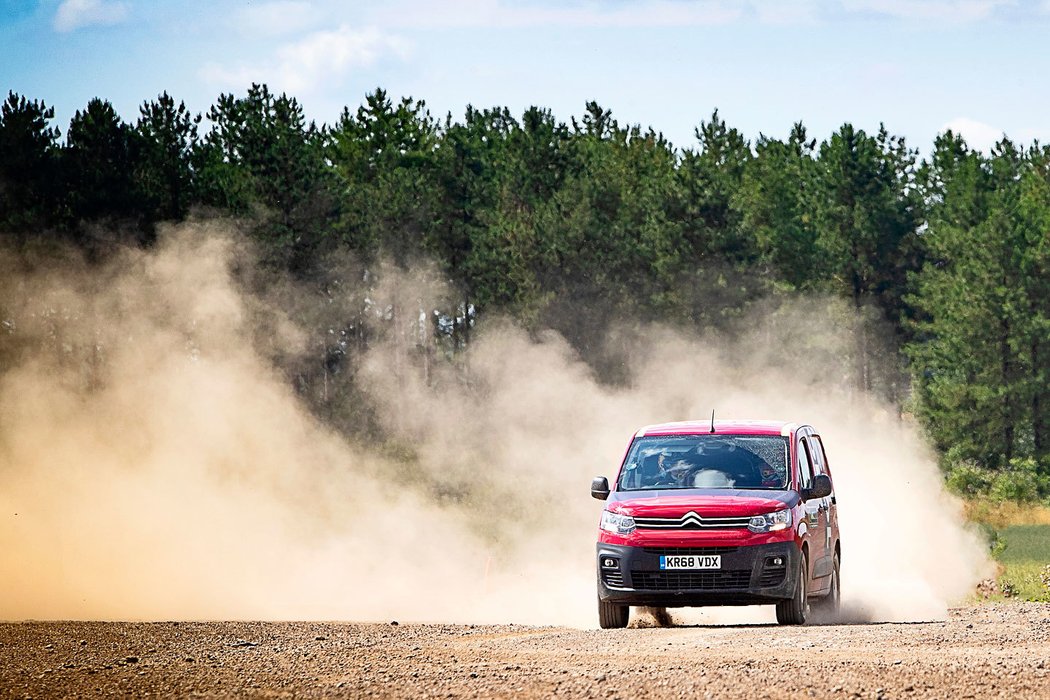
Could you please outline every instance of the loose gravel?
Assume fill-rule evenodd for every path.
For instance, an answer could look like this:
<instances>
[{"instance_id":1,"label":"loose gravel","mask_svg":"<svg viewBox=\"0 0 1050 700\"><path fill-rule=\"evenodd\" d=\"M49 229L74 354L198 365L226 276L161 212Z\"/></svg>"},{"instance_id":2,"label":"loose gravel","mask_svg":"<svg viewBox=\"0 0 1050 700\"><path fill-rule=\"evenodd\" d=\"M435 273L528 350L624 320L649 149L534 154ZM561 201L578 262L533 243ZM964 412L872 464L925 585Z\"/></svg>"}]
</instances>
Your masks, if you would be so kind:
<instances>
[{"instance_id":1,"label":"loose gravel","mask_svg":"<svg viewBox=\"0 0 1050 700\"><path fill-rule=\"evenodd\" d=\"M281 622L177 622L155 623L31 622L0 624L0 698L105 697L249 697L272 698L342 697L465 698L516 697L663 698L1050 698L1050 604L1024 603L954 608L945 622L820 625L792 628L769 625L658 627L607 631L509 625L376 624Z\"/></svg>"}]
</instances>

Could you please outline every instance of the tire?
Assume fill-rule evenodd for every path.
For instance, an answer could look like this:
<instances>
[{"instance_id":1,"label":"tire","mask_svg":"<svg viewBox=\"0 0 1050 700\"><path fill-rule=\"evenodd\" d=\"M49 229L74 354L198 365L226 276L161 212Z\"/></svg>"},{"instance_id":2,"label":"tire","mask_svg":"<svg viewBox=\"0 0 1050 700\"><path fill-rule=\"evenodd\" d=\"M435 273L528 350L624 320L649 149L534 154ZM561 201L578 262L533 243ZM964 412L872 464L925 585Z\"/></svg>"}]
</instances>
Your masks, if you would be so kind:
<instances>
[{"instance_id":1,"label":"tire","mask_svg":"<svg viewBox=\"0 0 1050 700\"><path fill-rule=\"evenodd\" d=\"M795 595L790 599L776 603L776 615L778 623L784 625L801 625L805 623L809 615L808 585L809 571L807 554L802 554L797 574Z\"/></svg>"},{"instance_id":2,"label":"tire","mask_svg":"<svg viewBox=\"0 0 1050 700\"><path fill-rule=\"evenodd\" d=\"M599 624L602 629L617 629L626 627L629 620L629 606L610 603L599 600L598 604L599 620Z\"/></svg>"},{"instance_id":3,"label":"tire","mask_svg":"<svg viewBox=\"0 0 1050 700\"><path fill-rule=\"evenodd\" d=\"M828 594L814 603L814 611L819 613L822 619L832 621L836 618L840 611L841 597L840 562L840 558L837 552L834 556L831 587Z\"/></svg>"}]
</instances>

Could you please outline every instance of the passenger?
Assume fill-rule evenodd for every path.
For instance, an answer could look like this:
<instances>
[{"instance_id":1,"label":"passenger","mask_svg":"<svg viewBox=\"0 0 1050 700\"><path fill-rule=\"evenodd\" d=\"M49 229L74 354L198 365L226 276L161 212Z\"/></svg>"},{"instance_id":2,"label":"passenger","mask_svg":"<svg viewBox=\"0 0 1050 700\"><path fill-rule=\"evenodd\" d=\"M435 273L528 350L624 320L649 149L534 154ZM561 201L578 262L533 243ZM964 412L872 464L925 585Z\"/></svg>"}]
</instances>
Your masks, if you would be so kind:
<instances>
[{"instance_id":1,"label":"passenger","mask_svg":"<svg viewBox=\"0 0 1050 700\"><path fill-rule=\"evenodd\" d=\"M774 467L763 461L759 468L763 488L777 488L782 487L784 480Z\"/></svg>"}]
</instances>

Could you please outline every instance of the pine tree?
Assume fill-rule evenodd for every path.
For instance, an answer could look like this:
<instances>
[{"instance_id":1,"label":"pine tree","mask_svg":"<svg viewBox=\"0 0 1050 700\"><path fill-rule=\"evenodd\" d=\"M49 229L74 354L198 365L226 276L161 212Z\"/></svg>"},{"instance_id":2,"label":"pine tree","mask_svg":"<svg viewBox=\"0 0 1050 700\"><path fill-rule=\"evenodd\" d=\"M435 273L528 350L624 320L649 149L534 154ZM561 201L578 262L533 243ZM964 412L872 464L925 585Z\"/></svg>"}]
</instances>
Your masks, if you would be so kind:
<instances>
[{"instance_id":1,"label":"pine tree","mask_svg":"<svg viewBox=\"0 0 1050 700\"><path fill-rule=\"evenodd\" d=\"M327 132L328 152L339 179L344 212L339 227L344 240L356 249L371 256L381 251L393 256L398 263L404 265L421 255L425 240L435 220L438 195L435 171L435 152L439 136L437 125L423 102L404 97L396 106L382 89L378 89L366 96L365 103L353 114L345 109L336 125Z\"/></svg>"},{"instance_id":2,"label":"pine tree","mask_svg":"<svg viewBox=\"0 0 1050 700\"><path fill-rule=\"evenodd\" d=\"M864 391L875 389L879 373L873 371L873 364L882 353L882 347L874 342L872 329L884 314L896 327L907 313L908 274L920 265L921 249L917 235L921 212L915 181L916 173L916 153L907 148L903 138L890 136L883 126L874 138L846 123L828 140L821 144L819 155L819 181L822 192L818 200L818 243L824 256L823 266L830 272L832 287L850 299L859 318L856 328L855 383ZM896 393L895 384L885 388L891 396Z\"/></svg>"},{"instance_id":3,"label":"pine tree","mask_svg":"<svg viewBox=\"0 0 1050 700\"><path fill-rule=\"evenodd\" d=\"M198 140L197 127L201 120L200 116L192 116L181 101L177 106L171 96L165 91L156 100L143 103L136 129L141 147L136 179L148 220L179 220L184 218L194 197L193 188L192 156Z\"/></svg>"},{"instance_id":4,"label":"pine tree","mask_svg":"<svg viewBox=\"0 0 1050 700\"><path fill-rule=\"evenodd\" d=\"M829 282L824 253L818 242L817 208L819 195L818 166L815 157L815 141L809 139L802 124L796 123L787 142L760 136L755 147L755 157L747 162L740 188L734 201L735 208L742 212L742 225L754 241L761 264L769 268L775 276L797 290L825 289Z\"/></svg>"},{"instance_id":5,"label":"pine tree","mask_svg":"<svg viewBox=\"0 0 1050 700\"><path fill-rule=\"evenodd\" d=\"M213 127L205 136L194 160L198 171L198 185L204 203L252 214L258 222L255 231L268 250L273 260L296 271L304 271L311 265L322 246L331 242L330 227L337 214L332 174L325 163L323 134L313 122L307 123L301 106L296 99L283 94L275 97L265 85L254 84L243 98L222 94L207 115Z\"/></svg>"},{"instance_id":6,"label":"pine tree","mask_svg":"<svg viewBox=\"0 0 1050 700\"><path fill-rule=\"evenodd\" d=\"M121 119L110 102L95 98L91 100L83 111L77 111L71 120L66 145L61 157L63 174L68 186L68 210L71 221L77 228L77 239L92 246L96 242L87 225L95 222L102 223L107 230L133 231L135 240L142 240L141 231L123 228L130 223L137 225L143 216L134 179L139 147L139 142L133 129Z\"/></svg>"},{"instance_id":7,"label":"pine tree","mask_svg":"<svg viewBox=\"0 0 1050 700\"><path fill-rule=\"evenodd\" d=\"M0 231L13 233L20 241L28 233L47 227L54 222L60 189L57 184L58 129L49 125L55 112L41 101L31 100L11 92L0 107Z\"/></svg>"}]
</instances>

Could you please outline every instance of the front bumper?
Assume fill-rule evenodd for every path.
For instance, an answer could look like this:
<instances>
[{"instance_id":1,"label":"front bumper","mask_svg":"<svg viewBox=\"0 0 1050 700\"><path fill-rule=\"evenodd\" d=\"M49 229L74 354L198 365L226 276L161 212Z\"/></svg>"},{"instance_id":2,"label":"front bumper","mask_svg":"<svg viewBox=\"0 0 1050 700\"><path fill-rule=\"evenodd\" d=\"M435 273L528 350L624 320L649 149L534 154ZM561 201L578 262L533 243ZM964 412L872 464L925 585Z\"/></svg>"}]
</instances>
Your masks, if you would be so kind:
<instances>
[{"instance_id":1,"label":"front bumper","mask_svg":"<svg viewBox=\"0 0 1050 700\"><path fill-rule=\"evenodd\" d=\"M797 571L800 554L794 542L787 541L753 546L685 547L638 547L597 543L598 596L603 601L637 606L688 607L732 605L770 604L793 597L798 578L791 573ZM721 558L720 569L662 571L659 564L661 555L718 554ZM616 566L605 566L611 559Z\"/></svg>"}]
</instances>

